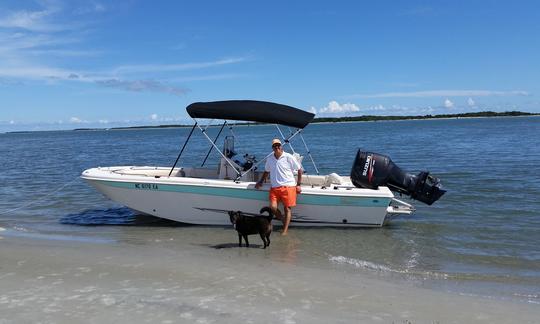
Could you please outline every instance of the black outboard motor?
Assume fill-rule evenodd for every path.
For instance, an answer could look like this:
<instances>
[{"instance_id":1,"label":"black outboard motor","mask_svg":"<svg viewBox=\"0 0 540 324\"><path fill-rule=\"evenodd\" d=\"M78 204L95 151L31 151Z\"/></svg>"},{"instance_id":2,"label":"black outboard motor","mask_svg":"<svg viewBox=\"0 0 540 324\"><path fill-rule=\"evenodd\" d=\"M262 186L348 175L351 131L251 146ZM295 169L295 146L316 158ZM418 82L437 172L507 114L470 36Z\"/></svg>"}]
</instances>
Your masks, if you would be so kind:
<instances>
[{"instance_id":1,"label":"black outboard motor","mask_svg":"<svg viewBox=\"0 0 540 324\"><path fill-rule=\"evenodd\" d=\"M388 157L380 154L358 150L356 157L351 170L351 181L356 187L363 188L376 189L380 186L387 186L392 190L408 195L413 199L418 200L427 204L431 205L441 197L446 191L442 189L439 179L429 175L429 172L421 172L417 175L408 174L402 170Z\"/></svg>"}]
</instances>

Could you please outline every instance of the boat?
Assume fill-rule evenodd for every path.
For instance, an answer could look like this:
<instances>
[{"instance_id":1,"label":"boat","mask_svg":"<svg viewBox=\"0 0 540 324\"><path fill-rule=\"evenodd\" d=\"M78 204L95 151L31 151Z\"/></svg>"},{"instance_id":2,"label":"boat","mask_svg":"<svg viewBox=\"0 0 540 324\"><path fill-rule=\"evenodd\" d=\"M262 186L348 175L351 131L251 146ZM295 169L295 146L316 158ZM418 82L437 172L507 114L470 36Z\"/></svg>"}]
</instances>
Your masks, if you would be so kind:
<instances>
[{"instance_id":1,"label":"boat","mask_svg":"<svg viewBox=\"0 0 540 324\"><path fill-rule=\"evenodd\" d=\"M381 227L397 216L410 215L415 211L414 206L395 197L393 191L407 195L430 205L444 194L440 181L425 171L416 176L404 172L385 155L359 150L349 176L342 176L335 174L321 175L302 134L303 129L315 118L313 114L297 108L275 103L250 100L221 101L192 103L186 109L194 123L173 166L116 166L92 168L82 172L81 177L106 197L137 212L189 224L206 225L230 225L228 211L239 211L246 215L257 216L262 207L268 205L269 181L259 191L254 187L263 172L258 168L272 152L259 161L246 153L244 162L235 161L235 135L226 136L222 147L218 147L218 139L225 125L230 129L238 123L258 123L275 124L284 143L302 165L306 161L295 151L290 139L299 136L316 171L312 174L304 173L301 193L297 199L297 205L293 210L290 226L371 227ZM210 147L202 166L177 165L195 129L199 130L209 142ZM214 139L210 138L207 131L212 120L222 120L221 129ZM203 167L212 150L220 154L219 167ZM282 127L287 127L289 133L285 136Z\"/></svg>"}]
</instances>

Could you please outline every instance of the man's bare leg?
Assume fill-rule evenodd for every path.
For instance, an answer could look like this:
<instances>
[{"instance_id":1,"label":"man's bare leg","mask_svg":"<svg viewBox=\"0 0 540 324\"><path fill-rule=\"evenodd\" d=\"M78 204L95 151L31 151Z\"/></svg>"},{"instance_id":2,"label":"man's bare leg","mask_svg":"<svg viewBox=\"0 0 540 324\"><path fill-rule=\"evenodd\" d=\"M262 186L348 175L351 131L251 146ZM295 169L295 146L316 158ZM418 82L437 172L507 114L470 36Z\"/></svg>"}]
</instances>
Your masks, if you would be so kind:
<instances>
[{"instance_id":1,"label":"man's bare leg","mask_svg":"<svg viewBox=\"0 0 540 324\"><path fill-rule=\"evenodd\" d=\"M273 213L275 218L279 220L283 220L282 212L278 209L278 205L277 201L275 202L271 202L270 205L270 209L271 209Z\"/></svg>"},{"instance_id":2,"label":"man's bare leg","mask_svg":"<svg viewBox=\"0 0 540 324\"><path fill-rule=\"evenodd\" d=\"M291 220L292 215L291 208L289 207L284 207L285 211L285 216L283 219L283 230L281 234L283 235L287 235L289 224Z\"/></svg>"}]
</instances>

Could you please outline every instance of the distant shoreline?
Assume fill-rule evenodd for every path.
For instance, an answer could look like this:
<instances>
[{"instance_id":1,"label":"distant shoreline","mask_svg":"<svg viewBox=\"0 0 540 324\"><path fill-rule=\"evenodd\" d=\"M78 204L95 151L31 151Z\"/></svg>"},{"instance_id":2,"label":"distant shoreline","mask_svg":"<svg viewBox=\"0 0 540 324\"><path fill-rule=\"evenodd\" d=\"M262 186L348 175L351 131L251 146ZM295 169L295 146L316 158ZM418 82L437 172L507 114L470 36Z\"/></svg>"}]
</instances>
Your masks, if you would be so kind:
<instances>
[{"instance_id":1,"label":"distant shoreline","mask_svg":"<svg viewBox=\"0 0 540 324\"><path fill-rule=\"evenodd\" d=\"M387 121L410 120L444 119L475 118L504 117L535 116L540 116L540 113L533 113L517 111L498 112L486 111L478 112L454 114L426 115L400 116L384 116L370 115L360 116L338 117L328 117L314 118L311 123L336 123L347 122L370 121ZM139 126L119 127L107 128L110 130L145 129L160 128L176 128L191 127L194 125L186 125L180 124L178 125L166 125L144 126ZM264 123L247 123L242 122L238 123L231 123L236 126L249 125L260 125ZM103 128L79 128L74 131L85 130L103 130Z\"/></svg>"},{"instance_id":2,"label":"distant shoreline","mask_svg":"<svg viewBox=\"0 0 540 324\"><path fill-rule=\"evenodd\" d=\"M501 117L535 116L539 116L540 113L533 113L517 111L496 112L488 111L481 112L477 112L453 114L426 115L406 116L377 116L371 115L351 117L347 117L331 118L327 117L321 118L315 118L311 123L338 122L361 121L383 121L406 120L442 119L478 118Z\"/></svg>"},{"instance_id":3,"label":"distant shoreline","mask_svg":"<svg viewBox=\"0 0 540 324\"><path fill-rule=\"evenodd\" d=\"M453 114L425 115L397 116L387 116L369 115L359 116L337 117L328 117L314 118L311 123L333 123L354 122L387 121L414 120L448 119L504 117L540 116L540 113L535 113L516 111L497 112L489 111L485 111L481 112L477 112ZM173 128L179 128L192 127L192 124L173 124L169 125L156 125L134 126L103 128L78 128L65 131L91 131L114 130L135 130L150 129ZM252 123L241 122L237 123L231 123L232 125L241 126L247 126L264 125L264 123ZM5 133L27 133L34 132L36 131L13 131Z\"/></svg>"}]
</instances>

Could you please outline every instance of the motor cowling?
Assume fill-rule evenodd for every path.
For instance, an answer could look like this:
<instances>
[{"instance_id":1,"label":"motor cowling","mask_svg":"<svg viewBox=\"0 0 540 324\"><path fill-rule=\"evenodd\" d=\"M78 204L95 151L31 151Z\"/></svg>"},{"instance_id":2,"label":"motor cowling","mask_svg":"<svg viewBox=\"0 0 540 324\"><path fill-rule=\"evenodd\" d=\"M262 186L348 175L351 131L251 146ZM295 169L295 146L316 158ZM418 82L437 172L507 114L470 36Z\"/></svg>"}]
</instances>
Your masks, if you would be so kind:
<instances>
[{"instance_id":1,"label":"motor cowling","mask_svg":"<svg viewBox=\"0 0 540 324\"><path fill-rule=\"evenodd\" d=\"M441 197L446 191L442 189L439 179L430 175L428 171L423 171L416 175L411 174L404 171L400 168L387 156L376 153L363 151L359 149L352 167L350 176L353 184L357 187L361 188L376 189L380 186L388 186L391 190L396 191L409 196L413 199L418 200L427 204L431 205Z\"/></svg>"}]
</instances>

